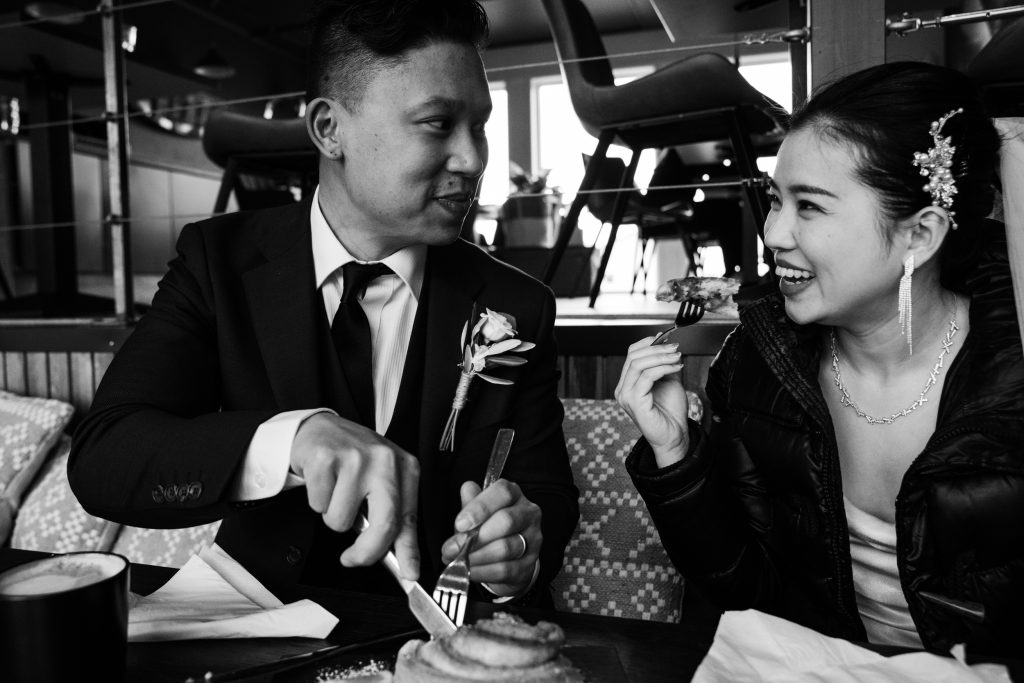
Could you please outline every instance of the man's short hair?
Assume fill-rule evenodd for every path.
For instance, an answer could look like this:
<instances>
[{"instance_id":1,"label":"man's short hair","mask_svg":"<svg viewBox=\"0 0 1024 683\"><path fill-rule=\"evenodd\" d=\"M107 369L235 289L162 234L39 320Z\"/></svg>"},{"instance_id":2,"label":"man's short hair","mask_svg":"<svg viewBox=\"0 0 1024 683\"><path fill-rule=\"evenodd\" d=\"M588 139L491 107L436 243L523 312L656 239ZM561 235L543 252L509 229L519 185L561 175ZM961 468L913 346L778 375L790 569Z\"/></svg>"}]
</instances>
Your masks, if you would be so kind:
<instances>
[{"instance_id":1,"label":"man's short hair","mask_svg":"<svg viewBox=\"0 0 1024 683\"><path fill-rule=\"evenodd\" d=\"M314 4L310 26L310 61L308 100L322 96L338 98L346 108L353 110L360 102L366 87L379 68L401 62L408 50L436 42L465 43L482 50L488 36L487 14L476 0L323 0Z\"/></svg>"}]
</instances>

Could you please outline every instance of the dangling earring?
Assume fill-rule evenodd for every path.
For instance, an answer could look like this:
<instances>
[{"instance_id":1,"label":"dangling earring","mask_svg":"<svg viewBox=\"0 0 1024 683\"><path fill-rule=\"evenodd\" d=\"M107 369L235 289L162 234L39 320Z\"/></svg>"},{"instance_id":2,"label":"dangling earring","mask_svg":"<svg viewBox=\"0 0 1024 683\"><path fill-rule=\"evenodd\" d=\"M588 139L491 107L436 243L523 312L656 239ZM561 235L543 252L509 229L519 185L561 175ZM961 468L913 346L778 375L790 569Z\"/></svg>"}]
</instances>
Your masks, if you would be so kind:
<instances>
[{"instance_id":1,"label":"dangling earring","mask_svg":"<svg viewBox=\"0 0 1024 683\"><path fill-rule=\"evenodd\" d=\"M912 277L914 270L914 257L911 253L904 262L904 273L899 282L898 299L898 319L901 331L906 338L909 353L911 356L913 351L912 338Z\"/></svg>"}]
</instances>

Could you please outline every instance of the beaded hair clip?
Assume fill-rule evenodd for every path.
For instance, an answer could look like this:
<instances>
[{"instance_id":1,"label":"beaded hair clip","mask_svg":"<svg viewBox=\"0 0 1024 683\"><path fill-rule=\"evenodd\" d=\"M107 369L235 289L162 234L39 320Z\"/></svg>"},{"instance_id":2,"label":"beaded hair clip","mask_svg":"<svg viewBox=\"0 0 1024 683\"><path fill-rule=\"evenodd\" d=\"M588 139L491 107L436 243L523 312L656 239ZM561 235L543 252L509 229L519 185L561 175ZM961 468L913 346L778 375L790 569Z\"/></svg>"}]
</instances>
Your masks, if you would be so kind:
<instances>
[{"instance_id":1,"label":"beaded hair clip","mask_svg":"<svg viewBox=\"0 0 1024 683\"><path fill-rule=\"evenodd\" d=\"M921 168L920 174L929 178L923 189L930 194L934 205L944 208L948 211L952 230L958 228L954 217L955 213L951 210L957 189L951 170L956 147L950 144L951 136L942 137L941 132L946 122L955 115L963 112L962 107L949 112L936 121L931 122L930 131L935 145L926 152L915 152L913 164Z\"/></svg>"}]
</instances>

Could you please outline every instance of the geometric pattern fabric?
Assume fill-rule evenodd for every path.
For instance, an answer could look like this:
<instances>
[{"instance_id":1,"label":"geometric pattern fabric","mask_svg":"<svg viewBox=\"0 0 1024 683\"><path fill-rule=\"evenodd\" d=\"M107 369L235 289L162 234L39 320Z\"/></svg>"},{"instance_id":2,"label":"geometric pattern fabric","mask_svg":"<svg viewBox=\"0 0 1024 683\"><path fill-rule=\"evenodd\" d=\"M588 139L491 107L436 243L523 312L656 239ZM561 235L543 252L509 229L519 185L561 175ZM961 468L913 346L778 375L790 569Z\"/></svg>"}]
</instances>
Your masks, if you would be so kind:
<instances>
[{"instance_id":1,"label":"geometric pattern fabric","mask_svg":"<svg viewBox=\"0 0 1024 683\"><path fill-rule=\"evenodd\" d=\"M563 610L637 619L675 622L679 621L684 581L669 559L645 505L626 472L624 460L641 434L620 406L612 399L563 399L565 414L563 427L575 482L580 491L580 521L567 547L565 564L551 586L556 607ZM690 401L699 409L699 399L688 391Z\"/></svg>"},{"instance_id":2,"label":"geometric pattern fabric","mask_svg":"<svg viewBox=\"0 0 1024 683\"><path fill-rule=\"evenodd\" d=\"M81 506L73 494L68 482L67 463L70 446L70 438L63 435L52 457L48 460L34 485L24 499L18 513L11 538L11 547L59 553L78 551L109 551L121 525L89 515Z\"/></svg>"}]
</instances>

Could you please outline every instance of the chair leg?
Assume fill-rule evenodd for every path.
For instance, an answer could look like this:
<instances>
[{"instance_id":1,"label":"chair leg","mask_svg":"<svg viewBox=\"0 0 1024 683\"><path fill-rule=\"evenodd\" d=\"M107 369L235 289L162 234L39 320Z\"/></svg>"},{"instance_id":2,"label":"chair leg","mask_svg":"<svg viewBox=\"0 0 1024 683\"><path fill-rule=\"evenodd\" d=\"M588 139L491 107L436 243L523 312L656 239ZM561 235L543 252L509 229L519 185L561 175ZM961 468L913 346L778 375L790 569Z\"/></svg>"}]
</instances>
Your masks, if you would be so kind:
<instances>
[{"instance_id":1,"label":"chair leg","mask_svg":"<svg viewBox=\"0 0 1024 683\"><path fill-rule=\"evenodd\" d=\"M215 203L213 213L218 214L225 212L232 191L233 191L238 175L238 163L234 158L230 158L225 167L224 173Z\"/></svg>"},{"instance_id":2,"label":"chair leg","mask_svg":"<svg viewBox=\"0 0 1024 683\"><path fill-rule=\"evenodd\" d=\"M601 134L596 148L585 170L585 174L575 198L560 226L559 233L551 255L546 266L542 280L545 284L550 285L558 268L573 233L577 226L579 216L587 199L586 193L594 186L597 178L597 172L606 157L608 147L614 138L614 130L604 130Z\"/></svg>"},{"instance_id":3,"label":"chair leg","mask_svg":"<svg viewBox=\"0 0 1024 683\"><path fill-rule=\"evenodd\" d=\"M753 228L746 227L742 232L741 245L741 280L745 285L759 281L757 270L757 237L763 227L767 214L765 197L759 182L761 174L756 165L756 157L750 137L742 125L738 111L734 109L729 114L729 122L730 136L737 163L737 168L743 180L743 187L753 221Z\"/></svg>"},{"instance_id":4,"label":"chair leg","mask_svg":"<svg viewBox=\"0 0 1024 683\"><path fill-rule=\"evenodd\" d=\"M641 237L638 244L639 256L639 262L634 258L634 271L631 285L630 294L635 293L637 280L643 275L642 285L644 294L646 294L647 269L646 264L648 239Z\"/></svg>"},{"instance_id":5,"label":"chair leg","mask_svg":"<svg viewBox=\"0 0 1024 683\"><path fill-rule=\"evenodd\" d=\"M621 221L625 211L640 155L639 151L633 150L629 164L619 185L620 189L617 193L612 213L611 228L609 239L602 257L601 262L590 292L589 308L593 308L602 282Z\"/></svg>"}]
</instances>

